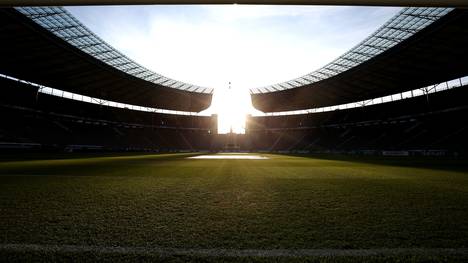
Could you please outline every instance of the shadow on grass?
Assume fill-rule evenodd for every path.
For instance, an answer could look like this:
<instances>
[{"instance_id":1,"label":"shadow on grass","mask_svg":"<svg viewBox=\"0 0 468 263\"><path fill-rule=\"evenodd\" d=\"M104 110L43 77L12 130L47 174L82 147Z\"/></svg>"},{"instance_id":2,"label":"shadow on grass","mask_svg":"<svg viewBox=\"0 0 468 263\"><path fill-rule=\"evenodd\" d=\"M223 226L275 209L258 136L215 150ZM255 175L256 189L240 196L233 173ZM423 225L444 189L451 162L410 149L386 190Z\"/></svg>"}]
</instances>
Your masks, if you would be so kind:
<instances>
[{"instance_id":1,"label":"shadow on grass","mask_svg":"<svg viewBox=\"0 0 468 263\"><path fill-rule=\"evenodd\" d=\"M44 152L30 153L32 152L24 153L16 152L14 153L0 153L0 162L17 161L45 160L54 160L77 159L87 158L108 157L122 157L126 156L130 157L133 156L154 155L173 154L177 154L175 151L174 153L168 152L110 152L72 152L68 153L64 152L56 153L58 152ZM186 154L190 154L197 155L202 154L202 152L195 152ZM182 152L178 154L183 154Z\"/></svg>"},{"instance_id":2,"label":"shadow on grass","mask_svg":"<svg viewBox=\"0 0 468 263\"><path fill-rule=\"evenodd\" d=\"M168 161L175 161L202 154L203 153L178 153L168 154L142 153L138 154L126 153L120 154L116 153L106 154L95 154L82 154L44 155L39 158L35 156L24 156L24 158L11 160L0 160L0 175L78 175L99 174L103 173L110 174L118 174L133 170L138 171L142 169L145 170L151 169L151 163L162 163Z\"/></svg>"},{"instance_id":3,"label":"shadow on grass","mask_svg":"<svg viewBox=\"0 0 468 263\"><path fill-rule=\"evenodd\" d=\"M421 168L442 170L468 173L468 157L462 157L458 158L450 157L422 156L391 157L393 156L370 156L354 155L332 154L278 154L280 155L298 157L315 159L350 162L365 163L369 164L391 166L406 167Z\"/></svg>"}]
</instances>

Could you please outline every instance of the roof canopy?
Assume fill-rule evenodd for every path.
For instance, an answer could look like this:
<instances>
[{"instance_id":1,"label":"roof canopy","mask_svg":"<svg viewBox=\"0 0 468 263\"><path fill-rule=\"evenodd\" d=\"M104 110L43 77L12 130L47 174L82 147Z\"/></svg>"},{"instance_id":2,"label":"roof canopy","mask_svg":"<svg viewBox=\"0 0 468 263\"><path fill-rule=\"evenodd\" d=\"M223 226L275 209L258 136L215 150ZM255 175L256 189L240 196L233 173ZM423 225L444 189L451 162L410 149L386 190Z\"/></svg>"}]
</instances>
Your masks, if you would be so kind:
<instances>
[{"instance_id":1,"label":"roof canopy","mask_svg":"<svg viewBox=\"0 0 468 263\"><path fill-rule=\"evenodd\" d=\"M92 97L135 105L174 110L198 112L210 106L212 89L205 88L173 80L152 72L129 59L111 47L82 25L62 8L23 8L18 10L12 9L0 9L0 73L46 86Z\"/></svg>"},{"instance_id":2,"label":"roof canopy","mask_svg":"<svg viewBox=\"0 0 468 263\"><path fill-rule=\"evenodd\" d=\"M323 72L329 75L321 80L282 90L265 93L252 94L252 100L255 107L260 110L267 112L307 109L341 104L365 100L423 87L448 80L468 75L468 14L468 10L456 9L434 19L428 15L426 19L433 19L431 24L388 48L384 48L377 43L366 47L380 52L364 61L349 59L350 66L337 63L330 65L335 67L336 74L332 73L333 69ZM397 30L411 30L412 23L405 23ZM381 45L392 42L392 38L382 39ZM360 58L366 54L362 53Z\"/></svg>"}]
</instances>

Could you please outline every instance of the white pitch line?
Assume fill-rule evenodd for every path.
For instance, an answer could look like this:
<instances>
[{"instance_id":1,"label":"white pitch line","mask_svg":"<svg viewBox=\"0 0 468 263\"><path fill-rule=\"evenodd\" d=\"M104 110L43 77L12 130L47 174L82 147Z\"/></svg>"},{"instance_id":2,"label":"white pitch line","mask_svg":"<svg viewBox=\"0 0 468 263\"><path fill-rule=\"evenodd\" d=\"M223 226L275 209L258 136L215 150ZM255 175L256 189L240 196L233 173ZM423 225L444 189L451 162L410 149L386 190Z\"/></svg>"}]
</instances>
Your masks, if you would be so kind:
<instances>
[{"instance_id":1,"label":"white pitch line","mask_svg":"<svg viewBox=\"0 0 468 263\"><path fill-rule=\"evenodd\" d=\"M221 154L232 155L236 155L249 154L248 152L219 152L216 154Z\"/></svg>"},{"instance_id":2,"label":"white pitch line","mask_svg":"<svg viewBox=\"0 0 468 263\"><path fill-rule=\"evenodd\" d=\"M256 155L232 155L222 154L220 155L202 155L190 157L187 157L187 159L242 159L259 160L270 159L267 157Z\"/></svg>"},{"instance_id":3,"label":"white pitch line","mask_svg":"<svg viewBox=\"0 0 468 263\"><path fill-rule=\"evenodd\" d=\"M64 253L85 253L108 254L139 254L148 255L146 254L165 256L189 256L212 257L309 257L332 257L336 256L343 257L391 256L468 256L468 248L387 248L365 249L225 249L221 248L203 249L162 248L158 247L131 247L109 246L64 245L19 244L18 244L0 244L0 251L23 252L41 252Z\"/></svg>"}]
</instances>

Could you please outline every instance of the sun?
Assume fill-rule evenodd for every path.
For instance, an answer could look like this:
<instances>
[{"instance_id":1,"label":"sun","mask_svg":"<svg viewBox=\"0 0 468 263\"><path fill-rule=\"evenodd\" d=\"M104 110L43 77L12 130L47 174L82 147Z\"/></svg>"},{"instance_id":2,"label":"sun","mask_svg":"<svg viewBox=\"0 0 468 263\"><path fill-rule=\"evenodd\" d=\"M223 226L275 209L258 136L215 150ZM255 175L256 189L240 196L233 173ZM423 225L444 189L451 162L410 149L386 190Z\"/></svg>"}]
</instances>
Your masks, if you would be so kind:
<instances>
[{"instance_id":1,"label":"sun","mask_svg":"<svg viewBox=\"0 0 468 263\"><path fill-rule=\"evenodd\" d=\"M215 89L211 106L207 111L218 116L218 134L236 133L237 134L245 134L246 119L247 115L259 112L252 105L249 90L246 88L238 87L229 82L225 87L219 87Z\"/></svg>"}]
</instances>

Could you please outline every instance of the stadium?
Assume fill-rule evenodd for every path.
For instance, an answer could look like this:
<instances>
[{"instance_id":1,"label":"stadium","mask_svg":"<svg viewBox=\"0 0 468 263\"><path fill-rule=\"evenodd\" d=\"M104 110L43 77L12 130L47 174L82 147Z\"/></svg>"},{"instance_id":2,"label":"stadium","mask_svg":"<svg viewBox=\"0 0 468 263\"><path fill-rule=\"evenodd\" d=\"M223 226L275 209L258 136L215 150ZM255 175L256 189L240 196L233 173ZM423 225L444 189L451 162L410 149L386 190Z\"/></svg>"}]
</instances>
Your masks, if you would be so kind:
<instances>
[{"instance_id":1,"label":"stadium","mask_svg":"<svg viewBox=\"0 0 468 263\"><path fill-rule=\"evenodd\" d=\"M0 9L0 189L0 261L11 262L175 261L228 262L467 262L468 255L468 11L463 4L408 4L355 46L318 69L297 78L248 90L248 99L254 110L240 114L240 126L229 122L237 118L236 100L228 104L230 93L218 103L229 105L226 112L209 111L216 100L216 89L173 79L145 67L105 41L64 7L14 2Z\"/></svg>"}]
</instances>

